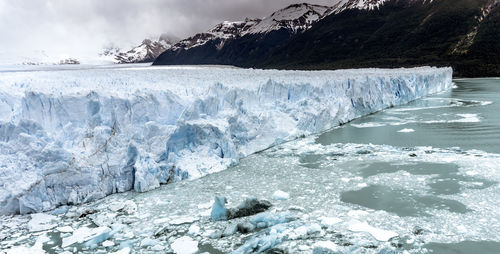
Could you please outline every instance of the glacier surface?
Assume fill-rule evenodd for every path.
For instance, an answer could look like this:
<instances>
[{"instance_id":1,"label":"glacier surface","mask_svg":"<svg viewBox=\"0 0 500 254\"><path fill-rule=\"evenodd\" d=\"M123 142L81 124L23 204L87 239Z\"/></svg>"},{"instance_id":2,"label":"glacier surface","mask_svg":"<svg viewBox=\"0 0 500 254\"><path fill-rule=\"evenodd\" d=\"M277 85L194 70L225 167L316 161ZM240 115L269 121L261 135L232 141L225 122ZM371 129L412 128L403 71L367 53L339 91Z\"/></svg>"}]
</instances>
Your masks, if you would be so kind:
<instances>
[{"instance_id":1,"label":"glacier surface","mask_svg":"<svg viewBox=\"0 0 500 254\"><path fill-rule=\"evenodd\" d=\"M39 71L21 71L1 72L0 80L0 214L26 213L46 211L64 204L77 204L97 199L113 193L135 190L139 192L149 191L169 182L197 178L210 173L217 172L237 163L240 158L295 138L323 131L364 115L448 89L452 86L452 69L427 67L407 69L372 69L325 71L289 71L238 69L219 67L153 67L133 66L124 67Z\"/></svg>"}]
</instances>

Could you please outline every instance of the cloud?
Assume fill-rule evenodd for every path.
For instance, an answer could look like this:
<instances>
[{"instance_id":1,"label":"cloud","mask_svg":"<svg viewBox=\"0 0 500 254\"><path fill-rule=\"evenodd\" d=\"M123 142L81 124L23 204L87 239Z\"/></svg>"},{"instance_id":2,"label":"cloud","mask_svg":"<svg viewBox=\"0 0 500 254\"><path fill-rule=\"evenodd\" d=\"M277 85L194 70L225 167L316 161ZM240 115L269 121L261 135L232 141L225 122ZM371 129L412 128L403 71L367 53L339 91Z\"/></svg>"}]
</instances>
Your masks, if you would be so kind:
<instances>
[{"instance_id":1,"label":"cloud","mask_svg":"<svg viewBox=\"0 0 500 254\"><path fill-rule=\"evenodd\" d=\"M43 50L60 54L77 55L99 52L105 44L113 43L125 48L138 43L146 37L155 37L165 32L183 38L198 32L205 31L224 20L241 20L247 17L261 17L270 15L273 11L293 3L304 2L299 0L14 0L0 0L0 52L16 54L36 50ZM321 4L332 5L336 0L304 0L307 2Z\"/></svg>"}]
</instances>

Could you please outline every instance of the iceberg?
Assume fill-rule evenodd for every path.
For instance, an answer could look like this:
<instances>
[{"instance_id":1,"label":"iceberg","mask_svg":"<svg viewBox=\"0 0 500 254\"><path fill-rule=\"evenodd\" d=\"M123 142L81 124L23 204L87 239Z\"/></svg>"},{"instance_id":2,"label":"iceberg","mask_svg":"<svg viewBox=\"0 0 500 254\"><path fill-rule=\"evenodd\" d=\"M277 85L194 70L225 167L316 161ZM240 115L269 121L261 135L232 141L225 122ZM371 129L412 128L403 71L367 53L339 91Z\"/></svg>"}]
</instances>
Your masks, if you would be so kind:
<instances>
[{"instance_id":1,"label":"iceberg","mask_svg":"<svg viewBox=\"0 0 500 254\"><path fill-rule=\"evenodd\" d=\"M62 205L78 204L98 199L110 194L132 190L140 192L148 191L171 182L196 178L225 169L237 163L243 157L287 141L326 130L367 114L446 90L452 86L452 69L428 67L405 69L371 69L324 71L286 71L243 69L216 67L132 67L109 67L65 70L19 71L2 72L0 78L0 214L23 214L47 211Z\"/></svg>"}]
</instances>

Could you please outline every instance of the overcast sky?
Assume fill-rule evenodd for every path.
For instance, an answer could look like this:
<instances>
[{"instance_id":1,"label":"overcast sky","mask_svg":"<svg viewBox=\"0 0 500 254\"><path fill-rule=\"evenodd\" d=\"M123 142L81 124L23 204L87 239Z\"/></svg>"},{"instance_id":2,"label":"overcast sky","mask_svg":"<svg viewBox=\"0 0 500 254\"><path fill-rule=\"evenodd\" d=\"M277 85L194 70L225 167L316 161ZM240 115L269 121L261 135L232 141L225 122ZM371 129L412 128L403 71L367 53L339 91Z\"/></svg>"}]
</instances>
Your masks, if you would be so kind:
<instances>
[{"instance_id":1,"label":"overcast sky","mask_svg":"<svg viewBox=\"0 0 500 254\"><path fill-rule=\"evenodd\" d=\"M198 32L207 30L219 22L226 20L232 21L241 20L247 17L264 17L276 10L293 3L303 2L330 5L336 0L0 0L0 53L16 54L36 50L45 50L51 53L74 55L91 52L99 52L103 46L112 42L121 47L125 48L141 42L146 37L158 36L162 33L169 33L183 38Z\"/></svg>"}]
</instances>

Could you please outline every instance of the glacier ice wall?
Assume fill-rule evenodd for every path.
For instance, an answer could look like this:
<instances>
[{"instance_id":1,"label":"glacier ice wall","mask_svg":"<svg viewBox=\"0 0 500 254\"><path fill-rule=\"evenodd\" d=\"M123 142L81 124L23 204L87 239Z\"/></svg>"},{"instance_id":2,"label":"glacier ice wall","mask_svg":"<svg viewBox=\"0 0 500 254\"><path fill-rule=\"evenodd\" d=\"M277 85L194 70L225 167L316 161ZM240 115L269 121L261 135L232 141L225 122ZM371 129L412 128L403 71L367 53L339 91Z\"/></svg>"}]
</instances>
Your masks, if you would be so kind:
<instances>
[{"instance_id":1,"label":"glacier ice wall","mask_svg":"<svg viewBox=\"0 0 500 254\"><path fill-rule=\"evenodd\" d=\"M389 107L405 103L423 96L448 89L452 82L452 68L371 69L328 71L291 71L253 70L207 67L134 67L126 68L6 72L0 73L0 214L27 213L49 210L64 204L76 204L97 199L113 193L134 190L142 192L154 189L165 183L198 177L222 170L236 163L242 157L280 143L302 136L323 131L361 116Z\"/></svg>"}]
</instances>

